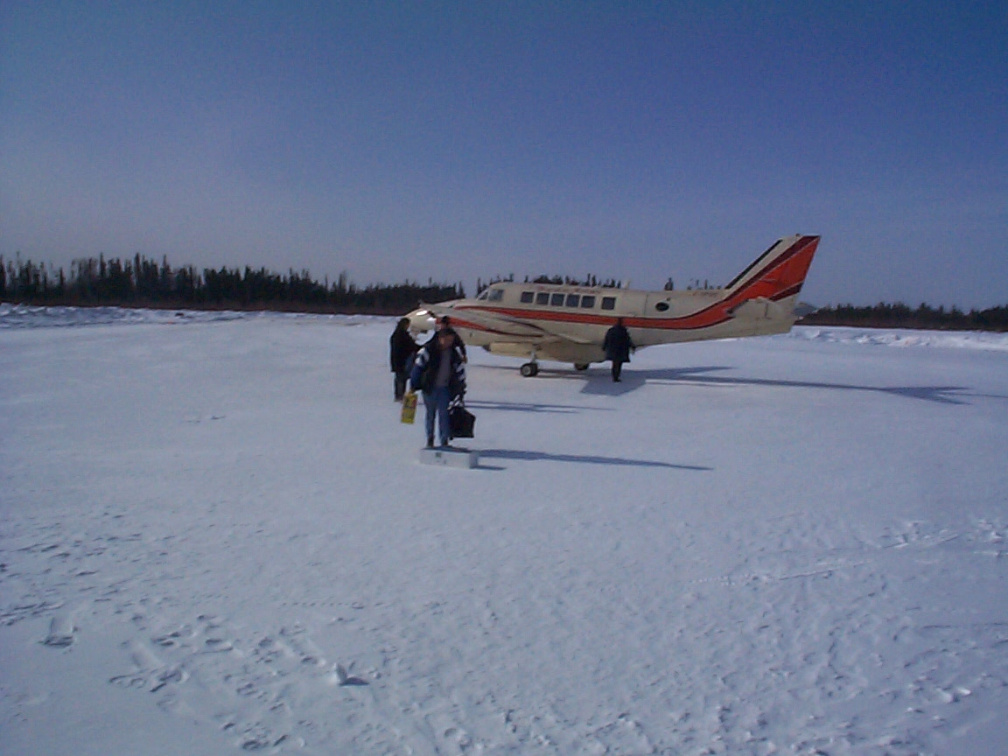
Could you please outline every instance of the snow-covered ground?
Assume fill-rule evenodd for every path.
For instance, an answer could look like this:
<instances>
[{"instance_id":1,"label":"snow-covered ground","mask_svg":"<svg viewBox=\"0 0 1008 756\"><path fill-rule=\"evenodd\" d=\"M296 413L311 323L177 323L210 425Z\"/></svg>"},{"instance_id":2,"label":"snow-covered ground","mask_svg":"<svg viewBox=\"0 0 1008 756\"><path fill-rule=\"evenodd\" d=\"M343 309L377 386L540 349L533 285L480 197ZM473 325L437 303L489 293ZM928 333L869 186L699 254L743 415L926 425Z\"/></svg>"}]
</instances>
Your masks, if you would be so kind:
<instances>
[{"instance_id":1,"label":"snow-covered ground","mask_svg":"<svg viewBox=\"0 0 1008 756\"><path fill-rule=\"evenodd\" d=\"M386 362L392 319L0 307L0 754L222 754L242 749L295 754L998 754L1008 739L1008 337L799 327L790 336L652 348L638 353L617 385L601 365L584 374L549 363L535 380L518 377L517 362L470 350L469 383L482 465L471 471L419 465L422 428L400 424Z\"/></svg>"}]
</instances>

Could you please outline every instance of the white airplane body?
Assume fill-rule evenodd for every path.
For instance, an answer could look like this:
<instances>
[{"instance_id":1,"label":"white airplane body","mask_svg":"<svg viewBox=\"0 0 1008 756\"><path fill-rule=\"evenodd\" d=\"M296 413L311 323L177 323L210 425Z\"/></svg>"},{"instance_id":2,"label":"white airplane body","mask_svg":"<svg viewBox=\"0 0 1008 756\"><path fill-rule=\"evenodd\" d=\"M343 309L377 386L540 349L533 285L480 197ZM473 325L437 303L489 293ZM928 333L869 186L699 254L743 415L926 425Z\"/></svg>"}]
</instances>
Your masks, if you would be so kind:
<instances>
[{"instance_id":1,"label":"white airplane body","mask_svg":"<svg viewBox=\"0 0 1008 756\"><path fill-rule=\"evenodd\" d=\"M468 345L481 346L492 353L530 359L520 370L525 377L538 373L537 359L573 363L579 370L606 359L602 346L606 331L621 317L636 348L669 343L787 333L796 320L797 298L821 237L797 235L779 240L723 289L644 291L618 288L530 283L501 282L492 284L476 297L422 306L407 315L413 332L430 330L441 317L449 316L451 325Z\"/></svg>"}]
</instances>

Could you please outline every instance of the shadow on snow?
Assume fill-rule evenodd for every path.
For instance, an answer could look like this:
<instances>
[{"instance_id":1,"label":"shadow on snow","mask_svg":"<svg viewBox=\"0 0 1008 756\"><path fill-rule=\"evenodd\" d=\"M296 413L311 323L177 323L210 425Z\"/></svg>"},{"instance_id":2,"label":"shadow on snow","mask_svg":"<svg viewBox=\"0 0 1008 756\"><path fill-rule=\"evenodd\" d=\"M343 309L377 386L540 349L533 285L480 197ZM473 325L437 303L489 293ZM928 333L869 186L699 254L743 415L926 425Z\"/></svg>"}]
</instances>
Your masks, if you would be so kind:
<instances>
[{"instance_id":1,"label":"shadow on snow","mask_svg":"<svg viewBox=\"0 0 1008 756\"><path fill-rule=\"evenodd\" d=\"M959 386L899 386L891 387L809 381L799 381L720 376L710 374L734 369L727 366L699 366L686 368L668 369L636 370L629 367L625 368L620 383L612 382L607 371L604 376L598 371L589 374L559 371L548 371L549 378L565 378L584 381L581 393L591 395L618 396L630 393L648 384L673 384L682 383L716 386L754 386L872 392L895 395L949 405L966 405L971 395L967 388Z\"/></svg>"},{"instance_id":2,"label":"shadow on snow","mask_svg":"<svg viewBox=\"0 0 1008 756\"><path fill-rule=\"evenodd\" d=\"M515 411L535 413L564 414L571 414L583 411L589 408L582 406L555 404L512 402L477 400L466 400L465 404L468 409L481 409L497 411ZM591 408L606 411L614 411L614 408Z\"/></svg>"},{"instance_id":3,"label":"shadow on snow","mask_svg":"<svg viewBox=\"0 0 1008 756\"><path fill-rule=\"evenodd\" d=\"M595 455L585 455L557 454L527 450L493 449L479 450L480 458L521 460L530 461L551 461L568 462L584 464L609 465L630 466L698 471L710 471L714 468L704 466L684 465L648 460L641 460ZM499 468L484 468L488 469L501 469Z\"/></svg>"}]
</instances>

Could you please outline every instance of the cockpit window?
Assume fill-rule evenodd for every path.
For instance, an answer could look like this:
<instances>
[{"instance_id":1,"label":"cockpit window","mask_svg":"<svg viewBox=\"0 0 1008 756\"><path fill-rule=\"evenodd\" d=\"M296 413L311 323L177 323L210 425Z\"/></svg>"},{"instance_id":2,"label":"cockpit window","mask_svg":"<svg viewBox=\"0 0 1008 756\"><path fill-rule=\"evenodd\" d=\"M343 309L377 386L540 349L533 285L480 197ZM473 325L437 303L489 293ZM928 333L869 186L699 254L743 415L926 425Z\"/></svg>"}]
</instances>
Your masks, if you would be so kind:
<instances>
[{"instance_id":1,"label":"cockpit window","mask_svg":"<svg viewBox=\"0 0 1008 756\"><path fill-rule=\"evenodd\" d=\"M479 300L486 300L488 295L488 290L484 290L477 295L476 299Z\"/></svg>"},{"instance_id":2,"label":"cockpit window","mask_svg":"<svg viewBox=\"0 0 1008 756\"><path fill-rule=\"evenodd\" d=\"M502 301L504 292L503 289L490 289L489 292L488 301L494 302L498 302Z\"/></svg>"}]
</instances>

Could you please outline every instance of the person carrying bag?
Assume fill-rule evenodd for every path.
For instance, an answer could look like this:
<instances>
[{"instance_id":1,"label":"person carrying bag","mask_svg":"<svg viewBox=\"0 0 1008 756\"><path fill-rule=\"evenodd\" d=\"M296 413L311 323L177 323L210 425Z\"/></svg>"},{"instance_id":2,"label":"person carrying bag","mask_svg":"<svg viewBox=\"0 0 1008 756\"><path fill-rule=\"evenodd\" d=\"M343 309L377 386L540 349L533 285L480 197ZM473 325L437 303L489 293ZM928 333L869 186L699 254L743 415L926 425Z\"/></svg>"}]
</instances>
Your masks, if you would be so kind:
<instances>
[{"instance_id":1,"label":"person carrying bag","mask_svg":"<svg viewBox=\"0 0 1008 756\"><path fill-rule=\"evenodd\" d=\"M425 427L428 448L434 446L436 425L439 433L441 447L448 447L452 435L449 414L449 403L464 394L466 390L464 361L453 330L448 327L439 331L418 351L410 377L410 384L414 391L418 388L422 394L426 410Z\"/></svg>"}]
</instances>

